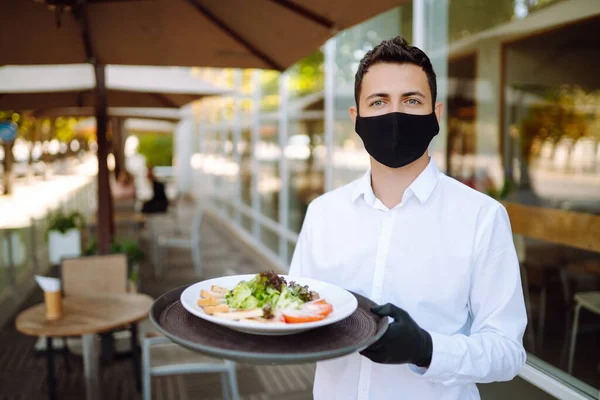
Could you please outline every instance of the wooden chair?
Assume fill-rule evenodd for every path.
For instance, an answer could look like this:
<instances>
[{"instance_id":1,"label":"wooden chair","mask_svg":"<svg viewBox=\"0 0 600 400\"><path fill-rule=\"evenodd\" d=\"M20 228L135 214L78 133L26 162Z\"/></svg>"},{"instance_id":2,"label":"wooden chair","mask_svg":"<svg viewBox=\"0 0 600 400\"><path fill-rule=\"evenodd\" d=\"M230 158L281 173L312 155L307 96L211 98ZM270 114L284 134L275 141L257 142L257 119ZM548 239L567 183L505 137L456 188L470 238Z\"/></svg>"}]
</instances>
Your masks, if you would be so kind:
<instances>
[{"instance_id":1,"label":"wooden chair","mask_svg":"<svg viewBox=\"0 0 600 400\"><path fill-rule=\"evenodd\" d=\"M61 276L63 293L65 297L88 297L97 294L103 295L110 294L124 294L128 292L128 269L127 258L125 254L107 254L63 259L61 265ZM102 344L102 352L107 358L111 358L114 352L113 333L125 330L129 331L132 338L137 335L137 328L136 324L101 334ZM141 390L140 364L139 359L139 349L131 347L131 353L137 387Z\"/></svg>"},{"instance_id":2,"label":"wooden chair","mask_svg":"<svg viewBox=\"0 0 600 400\"><path fill-rule=\"evenodd\" d=\"M109 293L122 294L127 293L128 285L127 269L128 271L127 258L125 254L110 254L108 255L98 255L74 258L67 258L63 259L61 267L61 273L63 292L65 296L80 296L84 297L96 294L111 294Z\"/></svg>"}]
</instances>

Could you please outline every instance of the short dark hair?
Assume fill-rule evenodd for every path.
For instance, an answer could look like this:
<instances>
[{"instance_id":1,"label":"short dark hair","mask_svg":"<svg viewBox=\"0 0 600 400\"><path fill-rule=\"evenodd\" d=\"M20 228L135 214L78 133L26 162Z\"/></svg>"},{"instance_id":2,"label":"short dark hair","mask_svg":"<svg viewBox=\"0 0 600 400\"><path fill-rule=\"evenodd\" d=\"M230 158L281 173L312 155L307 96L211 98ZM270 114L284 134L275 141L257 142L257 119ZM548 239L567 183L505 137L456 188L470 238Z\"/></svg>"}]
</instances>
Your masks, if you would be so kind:
<instances>
[{"instance_id":1,"label":"short dark hair","mask_svg":"<svg viewBox=\"0 0 600 400\"><path fill-rule=\"evenodd\" d=\"M383 41L371 50L367 52L361 60L355 76L355 99L356 105L358 108L363 78L369 68L374 65L381 63L413 64L422 68L427 77L432 97L432 105L435 105L437 90L436 76L429 58L423 51L416 47L409 45L407 41L401 36L397 36L391 39Z\"/></svg>"}]
</instances>

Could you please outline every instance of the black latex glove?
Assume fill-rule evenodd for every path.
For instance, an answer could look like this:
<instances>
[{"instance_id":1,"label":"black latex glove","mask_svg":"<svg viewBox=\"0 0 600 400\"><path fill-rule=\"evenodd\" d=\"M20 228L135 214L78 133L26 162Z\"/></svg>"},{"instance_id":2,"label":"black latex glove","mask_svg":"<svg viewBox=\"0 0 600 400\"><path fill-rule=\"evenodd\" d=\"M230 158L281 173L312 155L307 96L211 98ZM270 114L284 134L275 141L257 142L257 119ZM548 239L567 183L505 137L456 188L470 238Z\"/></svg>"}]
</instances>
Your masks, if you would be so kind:
<instances>
[{"instance_id":1,"label":"black latex glove","mask_svg":"<svg viewBox=\"0 0 600 400\"><path fill-rule=\"evenodd\" d=\"M390 324L382 337L376 343L359 353L374 362L384 364L403 364L408 363L416 365L420 367L428 367L431 361L433 349L431 335L420 327L410 316L406 311L389 303L384 305L371 308L372 312L382 317L391 317L395 320Z\"/></svg>"}]
</instances>

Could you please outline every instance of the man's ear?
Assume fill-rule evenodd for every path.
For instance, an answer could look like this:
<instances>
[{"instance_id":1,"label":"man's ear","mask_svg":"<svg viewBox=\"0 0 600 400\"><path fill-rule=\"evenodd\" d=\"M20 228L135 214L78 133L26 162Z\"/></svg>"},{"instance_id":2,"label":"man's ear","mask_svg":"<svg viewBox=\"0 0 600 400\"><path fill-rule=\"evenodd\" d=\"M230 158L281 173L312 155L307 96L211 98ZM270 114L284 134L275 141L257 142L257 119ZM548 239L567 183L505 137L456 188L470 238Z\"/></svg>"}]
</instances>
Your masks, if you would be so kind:
<instances>
[{"instance_id":1,"label":"man's ear","mask_svg":"<svg viewBox=\"0 0 600 400\"><path fill-rule=\"evenodd\" d=\"M441 103L439 102L435 104L434 112L435 112L438 123L439 124L442 118L444 109L444 105Z\"/></svg>"},{"instance_id":2,"label":"man's ear","mask_svg":"<svg viewBox=\"0 0 600 400\"><path fill-rule=\"evenodd\" d=\"M356 106L351 106L349 109L349 113L352 120L354 126L356 123L356 119L358 115L358 111Z\"/></svg>"}]
</instances>

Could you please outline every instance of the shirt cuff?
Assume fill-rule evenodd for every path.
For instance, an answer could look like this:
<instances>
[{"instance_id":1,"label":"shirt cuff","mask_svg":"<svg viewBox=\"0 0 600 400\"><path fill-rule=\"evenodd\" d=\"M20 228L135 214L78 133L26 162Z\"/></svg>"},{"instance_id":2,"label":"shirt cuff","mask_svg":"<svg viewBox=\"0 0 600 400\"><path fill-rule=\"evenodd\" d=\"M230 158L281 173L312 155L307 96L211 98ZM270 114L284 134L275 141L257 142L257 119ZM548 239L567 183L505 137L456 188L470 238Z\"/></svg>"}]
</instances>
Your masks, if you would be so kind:
<instances>
[{"instance_id":1,"label":"shirt cuff","mask_svg":"<svg viewBox=\"0 0 600 400\"><path fill-rule=\"evenodd\" d=\"M432 357L429 367L425 368L410 364L408 366L409 370L414 374L430 380L440 381L444 381L451 378L456 369L457 358L454 354L454 342L453 337L433 332L429 332L431 336L433 348Z\"/></svg>"}]
</instances>

